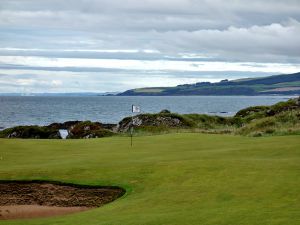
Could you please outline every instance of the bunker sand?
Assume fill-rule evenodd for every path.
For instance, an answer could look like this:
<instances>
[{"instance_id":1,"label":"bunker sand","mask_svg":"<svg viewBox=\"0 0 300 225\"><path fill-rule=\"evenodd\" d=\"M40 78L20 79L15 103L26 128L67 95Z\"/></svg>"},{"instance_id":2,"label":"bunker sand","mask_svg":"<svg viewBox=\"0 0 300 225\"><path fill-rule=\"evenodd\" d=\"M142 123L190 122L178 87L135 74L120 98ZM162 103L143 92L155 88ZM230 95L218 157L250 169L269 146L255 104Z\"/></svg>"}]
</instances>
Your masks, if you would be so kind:
<instances>
[{"instance_id":1,"label":"bunker sand","mask_svg":"<svg viewBox=\"0 0 300 225\"><path fill-rule=\"evenodd\" d=\"M2 181L0 184L0 219L4 220L11 219L20 219L55 216L79 212L98 207L111 202L120 197L125 193L124 189L116 187L104 187L86 186L70 184L64 184L56 182L48 183L40 181L27 182L25 181Z\"/></svg>"},{"instance_id":2,"label":"bunker sand","mask_svg":"<svg viewBox=\"0 0 300 225\"><path fill-rule=\"evenodd\" d=\"M88 210L91 208L87 207L63 207L51 206L29 205L12 205L8 206L0 206L0 215L1 213L0 219L4 220L15 219L25 219L43 217L47 217L56 216L74 213Z\"/></svg>"}]
</instances>

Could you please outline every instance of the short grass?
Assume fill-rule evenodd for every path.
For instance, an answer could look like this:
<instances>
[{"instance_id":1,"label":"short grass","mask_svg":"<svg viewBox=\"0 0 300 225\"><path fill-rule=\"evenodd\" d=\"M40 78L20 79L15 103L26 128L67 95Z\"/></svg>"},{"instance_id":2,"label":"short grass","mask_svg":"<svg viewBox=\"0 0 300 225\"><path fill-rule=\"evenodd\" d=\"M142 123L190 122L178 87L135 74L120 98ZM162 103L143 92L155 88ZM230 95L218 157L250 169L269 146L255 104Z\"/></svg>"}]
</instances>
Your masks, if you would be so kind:
<instances>
[{"instance_id":1,"label":"short grass","mask_svg":"<svg viewBox=\"0 0 300 225\"><path fill-rule=\"evenodd\" d=\"M0 179L37 179L62 181L82 184L105 185L116 185L126 188L127 194L121 198L100 208L81 213L58 217L17 221L0 221L0 224L34 224L105 225L199 225L300 225L300 136L249 137L222 135L195 134L181 133L134 138L134 146L130 148L130 139L125 137L113 137L100 139L80 140L20 140L0 139Z\"/></svg>"}]
</instances>

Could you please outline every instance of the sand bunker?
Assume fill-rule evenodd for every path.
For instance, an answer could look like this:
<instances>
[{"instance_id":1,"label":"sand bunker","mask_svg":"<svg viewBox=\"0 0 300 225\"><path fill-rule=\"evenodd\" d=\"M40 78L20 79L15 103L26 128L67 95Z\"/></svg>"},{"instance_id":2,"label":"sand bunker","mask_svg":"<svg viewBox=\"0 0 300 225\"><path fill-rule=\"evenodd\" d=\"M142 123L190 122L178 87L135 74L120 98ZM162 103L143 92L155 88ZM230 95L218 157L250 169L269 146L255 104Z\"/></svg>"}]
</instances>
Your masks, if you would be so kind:
<instances>
[{"instance_id":1,"label":"sand bunker","mask_svg":"<svg viewBox=\"0 0 300 225\"><path fill-rule=\"evenodd\" d=\"M101 206L114 200L126 193L124 189L116 187L102 187L88 186L69 184L65 184L57 182L50 182L34 181L30 182L22 181L2 181L0 184L0 219L19 219L54 216L78 212Z\"/></svg>"}]
</instances>

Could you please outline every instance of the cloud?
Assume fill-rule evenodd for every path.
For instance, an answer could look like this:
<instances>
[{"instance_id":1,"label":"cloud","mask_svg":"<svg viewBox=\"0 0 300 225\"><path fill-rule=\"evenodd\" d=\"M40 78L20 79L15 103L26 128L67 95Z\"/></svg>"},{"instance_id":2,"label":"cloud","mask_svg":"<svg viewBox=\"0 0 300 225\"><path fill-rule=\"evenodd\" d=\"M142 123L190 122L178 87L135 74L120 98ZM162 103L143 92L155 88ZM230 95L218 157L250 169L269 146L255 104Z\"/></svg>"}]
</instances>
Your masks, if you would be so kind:
<instances>
[{"instance_id":1,"label":"cloud","mask_svg":"<svg viewBox=\"0 0 300 225\"><path fill-rule=\"evenodd\" d=\"M0 63L6 65L25 66L39 68L37 67L70 68L78 68L82 69L84 68L115 69L133 71L133 70L144 71L240 71L278 73L293 73L300 70L300 64L288 64L272 63L232 62L204 61L178 61L156 60L130 60L108 59L97 59L75 58L48 58L44 57L10 56L0 56Z\"/></svg>"},{"instance_id":2,"label":"cloud","mask_svg":"<svg viewBox=\"0 0 300 225\"><path fill-rule=\"evenodd\" d=\"M206 76L198 77L200 76L180 76L180 77L168 74L167 75L155 74L155 73L150 76L146 73L139 74L139 77L135 74L129 74L125 72L116 74L112 77L111 73L104 73L78 72L62 72L40 71L27 71L27 74L32 74L33 78L28 77L26 78L21 78L25 71L18 70L2 71L0 69L0 73L4 72L8 75L4 79L0 79L0 92L25 92L48 92L82 92L83 89L86 92L95 92L118 91L124 91L130 88L145 87L151 84L155 86L172 86L183 83L198 82L199 80L216 81L214 77Z\"/></svg>"},{"instance_id":3,"label":"cloud","mask_svg":"<svg viewBox=\"0 0 300 225\"><path fill-rule=\"evenodd\" d=\"M227 73L214 71L210 72L164 71L134 71L136 72L121 70L114 72L104 71L100 72L82 71L60 71L38 70L32 70L12 69L7 70L0 68L0 92L24 92L24 87L27 92L83 92L81 91L90 92L123 91L132 88L155 86L173 86L186 83L194 83L202 81L206 81L215 82L225 78L232 79L232 78L236 79L254 76L259 77L270 75L269 73L257 72L244 72L230 71ZM31 85L24 85L15 81L21 79L30 81L26 83L34 81ZM59 81L59 85L53 87L53 81L57 81Z\"/></svg>"},{"instance_id":4,"label":"cloud","mask_svg":"<svg viewBox=\"0 0 300 225\"><path fill-rule=\"evenodd\" d=\"M67 31L62 32L50 31L40 34L33 31L28 34L22 30L18 32L5 32L8 37L3 36L0 45L2 48L1 55L5 54L10 55L14 49L14 54L27 55L42 55L43 52L49 56L55 55L64 57L79 56L84 54L88 57L105 58L119 57L130 58L135 54L141 59L154 56L165 57L165 56L178 57L184 53L186 54L203 55L210 58L214 57L226 61L285 62L300 62L300 56L298 53L300 49L300 43L298 40L300 33L300 24L298 20L291 19L284 22L261 26L256 25L248 27L239 27L231 26L223 30L215 29L204 29L192 31L184 30L160 32L156 31L151 31L139 33L129 34L125 31L121 36L118 32L110 35L97 34L91 35L90 33L80 34ZM23 45L22 49L19 44ZM35 43L34 47L31 43Z\"/></svg>"},{"instance_id":5,"label":"cloud","mask_svg":"<svg viewBox=\"0 0 300 225\"><path fill-rule=\"evenodd\" d=\"M274 23L266 26L252 26L247 28L243 27L234 27L232 26L225 30L199 30L190 32L188 31L171 31L164 33L157 33L157 36L161 36L162 43L159 45L166 50L172 49L175 52L181 51L196 52L200 52L208 54L216 55L228 60L269 61L288 61L289 59L300 60L299 56L300 44L298 38L300 34L300 23L295 20L289 20L288 22L281 24ZM159 50L164 51L157 46L156 46Z\"/></svg>"},{"instance_id":6,"label":"cloud","mask_svg":"<svg viewBox=\"0 0 300 225\"><path fill-rule=\"evenodd\" d=\"M114 90L114 91L139 86L154 86L161 83L157 81L158 77L164 84L173 85L182 82L191 82L209 79L215 81L224 78L233 78L240 75L258 75L297 72L300 68L300 44L299 40L300 30L300 0L254 0L250 1L242 0L143 0L63 0L0 0L0 73L9 73L18 70L18 77L10 76L10 85L0 76L0 91L25 86L34 90L46 90L51 91L63 89L70 90ZM80 74L88 80L76 81ZM44 77L34 72L44 73ZM111 79L119 79L115 83ZM208 73L211 77L205 77Z\"/></svg>"},{"instance_id":7,"label":"cloud","mask_svg":"<svg viewBox=\"0 0 300 225\"><path fill-rule=\"evenodd\" d=\"M32 26L73 27L94 27L119 30L123 28L128 29L188 29L197 29L204 26L211 28L220 26L225 27L243 22L249 24L252 19L257 23L263 24L285 20L289 17L299 18L300 10L299 1L295 0L267 0L269 1L255 0L250 1L242 0L238 1L234 0L223 1L219 0L212 0L208 1L204 0L146 0L142 1L138 0L79 0L75 1L69 0L6 0L1 1L2 15L5 23L10 25L29 24L30 21ZM260 20L255 20L258 16Z\"/></svg>"}]
</instances>

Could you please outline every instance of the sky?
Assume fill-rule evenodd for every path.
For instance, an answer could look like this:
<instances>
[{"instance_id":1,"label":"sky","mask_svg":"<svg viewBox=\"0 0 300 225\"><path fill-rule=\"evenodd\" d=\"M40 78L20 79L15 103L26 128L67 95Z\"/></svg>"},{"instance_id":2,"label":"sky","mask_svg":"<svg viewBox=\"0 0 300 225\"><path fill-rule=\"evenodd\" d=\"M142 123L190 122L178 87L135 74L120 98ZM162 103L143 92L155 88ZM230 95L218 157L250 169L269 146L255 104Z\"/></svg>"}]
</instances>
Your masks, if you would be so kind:
<instances>
[{"instance_id":1,"label":"sky","mask_svg":"<svg viewBox=\"0 0 300 225\"><path fill-rule=\"evenodd\" d=\"M48 93L85 92L119 92L134 88L160 86L168 86L205 81L217 82L223 79L235 79L249 77L259 77L278 74L300 72L300 0L144 0L0 0L0 93Z\"/></svg>"}]
</instances>

